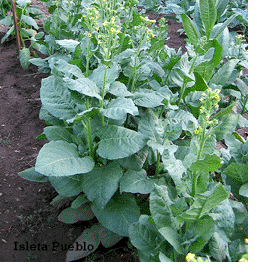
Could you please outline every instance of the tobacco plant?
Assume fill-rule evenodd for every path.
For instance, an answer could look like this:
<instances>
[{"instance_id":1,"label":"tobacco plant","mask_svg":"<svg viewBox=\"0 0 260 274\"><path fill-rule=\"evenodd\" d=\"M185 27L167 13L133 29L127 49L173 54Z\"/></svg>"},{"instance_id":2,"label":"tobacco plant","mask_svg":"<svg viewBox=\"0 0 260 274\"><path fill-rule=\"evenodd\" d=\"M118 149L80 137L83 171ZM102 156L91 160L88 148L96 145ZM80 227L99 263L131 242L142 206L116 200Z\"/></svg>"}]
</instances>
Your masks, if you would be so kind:
<instances>
[{"instance_id":1,"label":"tobacco plant","mask_svg":"<svg viewBox=\"0 0 260 274\"><path fill-rule=\"evenodd\" d=\"M51 203L56 205L64 201L71 201L71 206L63 210L57 218L66 223L91 220L96 216L98 223L86 229L73 245L85 243L90 249L78 251L67 251L67 262L85 257L96 250L100 243L105 247L111 247L124 237L129 237L131 242L138 250L140 261L185 261L187 253L194 253L215 261L236 260L238 252L243 253L247 216L243 203L228 199L232 190L246 198L247 176L243 173L236 176L235 170L239 168L244 171L247 165L246 142L234 130L244 121L236 111L237 100L220 109L223 100L222 89L230 78L237 62L232 59L219 68L222 58L223 47L216 37L228 26L225 22L216 29L211 17L203 13L201 19L204 25L203 35L196 32L190 19L182 15L184 27L192 44L187 45L187 54L182 54L164 45L167 27L163 18L158 24L138 12L137 1L114 1L96 0L78 2L63 1L56 4L56 11L68 26L65 39L55 30L59 30L58 17L48 20L45 26L51 34L46 35L41 49L50 55L46 59L35 58L30 61L43 70L50 71L50 76L42 80L40 95L42 103L40 118L46 121L47 126L40 138L47 138L49 142L40 150L35 166L19 173L22 178L38 182L50 182L59 195ZM229 143L229 150L216 151L216 142L224 139ZM201 7L207 4L210 11L216 13L216 7L212 1L201 0ZM68 13L73 5L77 13L73 24ZM211 38L211 32L215 29L215 34ZM240 161L241 153L245 157Z\"/></svg>"}]
</instances>

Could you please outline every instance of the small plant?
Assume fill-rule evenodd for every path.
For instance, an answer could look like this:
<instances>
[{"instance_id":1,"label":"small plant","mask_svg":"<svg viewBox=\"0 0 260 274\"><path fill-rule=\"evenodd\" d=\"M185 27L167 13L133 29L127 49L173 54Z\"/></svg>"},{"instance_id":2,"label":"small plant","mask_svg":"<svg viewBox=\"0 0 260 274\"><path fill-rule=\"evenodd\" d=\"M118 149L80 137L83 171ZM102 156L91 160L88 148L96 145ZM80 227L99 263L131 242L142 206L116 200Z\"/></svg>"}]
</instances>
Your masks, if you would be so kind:
<instances>
[{"instance_id":1,"label":"small plant","mask_svg":"<svg viewBox=\"0 0 260 274\"><path fill-rule=\"evenodd\" d=\"M36 32L39 28L34 18L37 18L43 14L38 8L34 7L30 7L31 0L17 0L18 8L15 4L13 8L15 10L15 14L17 14L18 19L17 26L13 21L13 15L7 15L4 19L0 20L0 23L10 27L9 29L1 40L1 43L4 43L8 37L16 35L20 43L21 41L21 48L19 47L19 57L21 65L24 69L28 68L29 64L29 60L31 57L31 51L36 57L37 55L34 49L39 50L40 45L37 42L44 36L44 32ZM30 41L30 45L28 48L25 43L26 41Z\"/></svg>"}]
</instances>

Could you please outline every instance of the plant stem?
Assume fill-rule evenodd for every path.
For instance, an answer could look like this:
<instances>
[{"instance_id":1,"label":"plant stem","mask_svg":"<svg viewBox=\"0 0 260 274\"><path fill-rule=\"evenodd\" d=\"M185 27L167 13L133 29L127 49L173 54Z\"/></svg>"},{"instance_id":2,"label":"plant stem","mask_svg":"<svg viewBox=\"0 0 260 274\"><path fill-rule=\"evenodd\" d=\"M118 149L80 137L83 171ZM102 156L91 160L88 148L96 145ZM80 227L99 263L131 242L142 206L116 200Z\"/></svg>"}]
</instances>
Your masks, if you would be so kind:
<instances>
[{"instance_id":1,"label":"plant stem","mask_svg":"<svg viewBox=\"0 0 260 274\"><path fill-rule=\"evenodd\" d=\"M157 151L157 159L156 166L155 177L157 178L159 174L159 170L160 160L160 154L158 150Z\"/></svg>"},{"instance_id":2,"label":"plant stem","mask_svg":"<svg viewBox=\"0 0 260 274\"><path fill-rule=\"evenodd\" d=\"M202 133L202 137L200 139L200 146L197 156L197 161L200 160L203 148L204 148L205 142L207 138L205 137L206 133L206 127L205 122L203 119ZM198 175L196 170L194 174L193 173L192 188L192 196L194 197L196 193L197 183Z\"/></svg>"},{"instance_id":3,"label":"plant stem","mask_svg":"<svg viewBox=\"0 0 260 274\"><path fill-rule=\"evenodd\" d=\"M106 78L107 76L107 66L105 66L105 70L103 84L101 98L102 96L102 99L99 103L99 107L102 108L103 108L103 104L105 93ZM103 126L104 124L104 116L101 116L101 122Z\"/></svg>"},{"instance_id":4,"label":"plant stem","mask_svg":"<svg viewBox=\"0 0 260 274\"><path fill-rule=\"evenodd\" d=\"M91 131L91 127L90 120L89 118L86 120L82 120L82 123L86 131L86 136L87 138L90 151L90 155L93 159L94 157L94 151L92 142Z\"/></svg>"},{"instance_id":5,"label":"plant stem","mask_svg":"<svg viewBox=\"0 0 260 274\"><path fill-rule=\"evenodd\" d=\"M241 115L243 115L245 111L246 105L248 101L248 96L247 94L246 99L242 110Z\"/></svg>"}]
</instances>

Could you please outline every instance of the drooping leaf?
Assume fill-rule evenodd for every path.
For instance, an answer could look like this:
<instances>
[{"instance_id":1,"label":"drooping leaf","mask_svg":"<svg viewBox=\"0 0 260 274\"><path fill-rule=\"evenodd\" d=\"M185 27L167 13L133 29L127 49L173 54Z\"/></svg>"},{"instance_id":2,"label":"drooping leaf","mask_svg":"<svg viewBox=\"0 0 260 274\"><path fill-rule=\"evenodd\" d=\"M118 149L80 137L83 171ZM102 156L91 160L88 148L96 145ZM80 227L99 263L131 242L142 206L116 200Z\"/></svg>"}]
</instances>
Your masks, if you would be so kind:
<instances>
[{"instance_id":1,"label":"drooping leaf","mask_svg":"<svg viewBox=\"0 0 260 274\"><path fill-rule=\"evenodd\" d=\"M84 74L83 74L78 66L71 64L66 61L62 59L58 59L54 64L54 67L59 71L65 74L63 75L66 77L68 77L75 76L79 78L84 78ZM66 79L65 77L64 81Z\"/></svg>"},{"instance_id":2,"label":"drooping leaf","mask_svg":"<svg viewBox=\"0 0 260 274\"><path fill-rule=\"evenodd\" d=\"M22 48L19 52L19 59L21 64L24 69L27 69L28 68L30 63L29 61L30 57L31 59L30 52L29 48L23 47L25 48Z\"/></svg>"},{"instance_id":3,"label":"drooping leaf","mask_svg":"<svg viewBox=\"0 0 260 274\"><path fill-rule=\"evenodd\" d=\"M229 257L228 247L228 243L223 239L219 233L215 232L212 237L210 241L209 246L210 253L216 260L220 262L226 258L228 255Z\"/></svg>"},{"instance_id":4,"label":"drooping leaf","mask_svg":"<svg viewBox=\"0 0 260 274\"><path fill-rule=\"evenodd\" d=\"M102 226L101 225L100 233L100 237L101 243L105 248L109 248L113 246L120 241L123 237L109 230Z\"/></svg>"},{"instance_id":5,"label":"drooping leaf","mask_svg":"<svg viewBox=\"0 0 260 274\"><path fill-rule=\"evenodd\" d=\"M140 215L140 211L138 207L132 194L126 193L121 194L116 193L102 211L95 203L91 207L95 215L98 219L101 224L105 227L113 232L122 236L129 236L128 231L131 224L137 221Z\"/></svg>"},{"instance_id":6,"label":"drooping leaf","mask_svg":"<svg viewBox=\"0 0 260 274\"><path fill-rule=\"evenodd\" d=\"M27 25L32 26L37 30L39 29L39 28L36 21L31 17L23 14L22 13L21 20L24 21Z\"/></svg>"},{"instance_id":7,"label":"drooping leaf","mask_svg":"<svg viewBox=\"0 0 260 274\"><path fill-rule=\"evenodd\" d=\"M246 184L244 184L240 187L239 192L240 195L248 198L248 183Z\"/></svg>"},{"instance_id":8,"label":"drooping leaf","mask_svg":"<svg viewBox=\"0 0 260 274\"><path fill-rule=\"evenodd\" d=\"M60 140L58 141L52 141L44 145L40 151L38 156L36 160L35 170L40 173L47 176L68 176L77 174L86 173L92 170L94 166L94 163L92 158L88 156L80 158L75 146L66 142Z\"/></svg>"},{"instance_id":9,"label":"drooping leaf","mask_svg":"<svg viewBox=\"0 0 260 274\"><path fill-rule=\"evenodd\" d=\"M89 200L95 204L99 209L103 209L107 204L118 188L119 182L122 176L123 176L123 172L120 166L113 162L101 167L97 166L90 172L84 175L83 184L82 183L83 191Z\"/></svg>"},{"instance_id":10,"label":"drooping leaf","mask_svg":"<svg viewBox=\"0 0 260 274\"><path fill-rule=\"evenodd\" d=\"M54 177L50 176L49 179L52 185L59 194L65 197L69 197L78 195L81 191L82 193L82 176L80 175L74 175L76 176L72 176L62 177L64 176L58 177Z\"/></svg>"},{"instance_id":11,"label":"drooping leaf","mask_svg":"<svg viewBox=\"0 0 260 274\"><path fill-rule=\"evenodd\" d=\"M128 97L133 95L132 93L128 91L126 86L122 83L118 81L114 81L111 85L108 91L110 93L118 97Z\"/></svg>"},{"instance_id":12,"label":"drooping leaf","mask_svg":"<svg viewBox=\"0 0 260 274\"><path fill-rule=\"evenodd\" d=\"M88 202L88 200L85 194L83 194L79 195L73 202L72 201L71 208L76 209L80 207L84 204Z\"/></svg>"},{"instance_id":13,"label":"drooping leaf","mask_svg":"<svg viewBox=\"0 0 260 274\"><path fill-rule=\"evenodd\" d=\"M92 212L90 204L86 204L88 203L84 204L80 207L76 209L69 207L65 209L59 214L58 219L60 221L67 224L71 224L75 223L79 221L86 221L90 220L96 216Z\"/></svg>"},{"instance_id":14,"label":"drooping leaf","mask_svg":"<svg viewBox=\"0 0 260 274\"><path fill-rule=\"evenodd\" d=\"M87 96L94 97L100 100L102 100L102 99L99 93L100 93L99 89L93 81L87 78L80 78L76 80L70 79L64 79L64 80L68 86L69 89L77 91L82 94Z\"/></svg>"},{"instance_id":15,"label":"drooping leaf","mask_svg":"<svg viewBox=\"0 0 260 274\"><path fill-rule=\"evenodd\" d=\"M32 168L29 168L25 170L18 173L19 176L27 180L37 182L47 182L49 181L48 177L44 176L44 175L39 173L35 171L35 167L30 167Z\"/></svg>"},{"instance_id":16,"label":"drooping leaf","mask_svg":"<svg viewBox=\"0 0 260 274\"><path fill-rule=\"evenodd\" d=\"M100 236L101 225L100 224L96 224L91 227L84 230L83 232L76 240L73 244L73 249L68 251L66 257L66 261L69 262L77 260L85 257L89 255L95 251L98 247L101 241Z\"/></svg>"},{"instance_id":17,"label":"drooping leaf","mask_svg":"<svg viewBox=\"0 0 260 274\"><path fill-rule=\"evenodd\" d=\"M99 146L96 152L103 158L111 160L123 158L127 157L139 151L146 145L147 139L145 136L135 131L122 127L112 125L110 126L102 127L100 131L100 137L101 141L99 142Z\"/></svg>"},{"instance_id":18,"label":"drooping leaf","mask_svg":"<svg viewBox=\"0 0 260 274\"><path fill-rule=\"evenodd\" d=\"M164 98L161 96L160 96L151 90L143 90L133 93L133 99L134 103L138 106L149 108L153 108L162 105L162 102Z\"/></svg>"}]
</instances>

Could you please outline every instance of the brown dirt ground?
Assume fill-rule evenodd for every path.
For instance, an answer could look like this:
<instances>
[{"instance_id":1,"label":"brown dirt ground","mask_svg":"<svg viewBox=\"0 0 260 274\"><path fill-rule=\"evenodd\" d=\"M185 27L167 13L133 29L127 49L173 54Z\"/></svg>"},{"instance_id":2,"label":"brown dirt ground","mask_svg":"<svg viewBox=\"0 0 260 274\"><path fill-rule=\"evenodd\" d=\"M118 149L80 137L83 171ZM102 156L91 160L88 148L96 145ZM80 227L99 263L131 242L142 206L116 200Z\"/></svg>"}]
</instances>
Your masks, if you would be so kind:
<instances>
[{"instance_id":1,"label":"brown dirt ground","mask_svg":"<svg viewBox=\"0 0 260 274\"><path fill-rule=\"evenodd\" d=\"M40 183L30 182L19 177L17 173L33 166L39 151L47 141L35 138L42 133L46 123L38 118L41 103L39 97L41 81L47 74L39 73L36 66L30 65L26 71L20 65L16 49L16 43L14 39L0 45L0 262L7 262L65 262L66 252L62 250L52 251L52 242L57 242L68 245L73 243L89 223L83 222L72 225L64 224L58 221L57 217L61 210L49 205L50 201L57 195L50 183ZM138 260L134 252L127 244L127 239L123 239L116 246L109 250L100 248L95 252L97 261L120 261L129 262ZM169 27L168 31L170 39L167 44L177 50L181 47L185 52L185 37L180 37L177 31L182 25L173 20L168 20ZM19 250L18 245L27 244L45 244L49 247L47 251L43 251L37 246L35 250ZM43 6L41 1L33 1L33 5L38 5L47 14L47 9ZM5 35L0 25L0 39Z\"/></svg>"}]
</instances>

